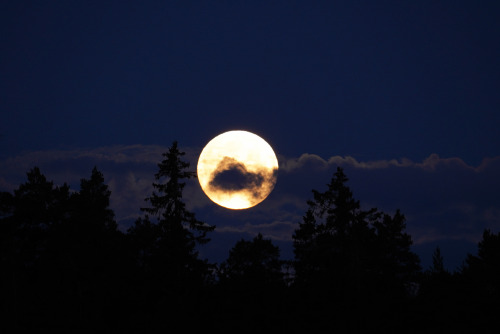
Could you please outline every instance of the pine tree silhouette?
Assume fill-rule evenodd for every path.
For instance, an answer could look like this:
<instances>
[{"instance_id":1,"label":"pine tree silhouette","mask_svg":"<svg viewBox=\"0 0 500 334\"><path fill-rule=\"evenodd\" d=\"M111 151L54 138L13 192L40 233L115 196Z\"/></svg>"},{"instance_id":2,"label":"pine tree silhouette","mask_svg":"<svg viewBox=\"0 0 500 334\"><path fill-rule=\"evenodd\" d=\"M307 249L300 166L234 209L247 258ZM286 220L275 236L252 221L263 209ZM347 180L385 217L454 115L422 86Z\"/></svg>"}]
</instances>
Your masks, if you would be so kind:
<instances>
[{"instance_id":1,"label":"pine tree silhouette","mask_svg":"<svg viewBox=\"0 0 500 334\"><path fill-rule=\"evenodd\" d=\"M232 283L241 285L247 288L251 287L258 288L262 288L266 286L276 286L283 285L283 274L281 271L282 262L280 260L280 251L278 247L273 245L271 240L265 240L260 232L252 241L240 240L235 245L230 251L228 259L221 264L220 276L222 280L231 281Z\"/></svg>"},{"instance_id":2,"label":"pine tree silhouette","mask_svg":"<svg viewBox=\"0 0 500 334\"><path fill-rule=\"evenodd\" d=\"M420 269L418 256L410 250L411 238L405 231L404 217L398 210L394 216L381 213L377 209L363 210L346 183L348 179L341 168L337 169L325 192L313 191L314 199L308 202L308 209L293 236L293 242L295 257L295 278L294 285L298 294L298 302L308 306L303 326L326 326L325 328L356 332L368 330L368 326L399 327L402 318L395 315L393 323L388 324L386 319L378 316L369 306L384 301L384 309L397 313L398 303L406 297L410 285L415 282ZM336 320L310 323L306 321L315 317L327 317L332 313Z\"/></svg>"},{"instance_id":3,"label":"pine tree silhouette","mask_svg":"<svg viewBox=\"0 0 500 334\"><path fill-rule=\"evenodd\" d=\"M327 189L324 193L313 190L314 200L308 202L309 207L298 228L293 235L295 258L296 283L311 286L321 287L336 293L352 293L360 288L361 283L360 268L368 261L366 249L371 244L375 234L368 226L369 221L377 217L375 210L364 211L360 209L360 203L353 198L352 192L345 184L348 180L342 169L338 168Z\"/></svg>"},{"instance_id":4,"label":"pine tree silhouette","mask_svg":"<svg viewBox=\"0 0 500 334\"><path fill-rule=\"evenodd\" d=\"M146 200L151 206L140 209L147 214L135 222L134 226L129 229L129 237L134 248L134 252L140 275L140 286L137 294L151 296L147 301L150 307L156 308L152 313L162 310L167 314L172 326L179 325L184 318L189 307L201 307L201 303L192 301L201 295L201 291L207 282L211 280L212 274L211 267L206 260L199 259L196 246L208 242L207 233L214 230L215 226L210 226L196 219L195 214L187 209L182 198L182 193L185 186L185 181L196 176L194 172L188 171L189 163L182 160L183 152L179 151L177 142L173 142L168 152L163 154L163 160L158 165L159 170L155 175L154 189L152 193ZM167 324L162 321L154 325L158 330ZM190 322L188 324L196 327L200 323ZM158 314L157 320L161 319Z\"/></svg>"},{"instance_id":5,"label":"pine tree silhouette","mask_svg":"<svg viewBox=\"0 0 500 334\"><path fill-rule=\"evenodd\" d=\"M281 269L280 252L279 248L273 245L271 239L265 239L260 233L250 241L242 240L238 241L230 251L229 256L220 266L219 275L219 281L218 298L221 309L219 312L225 316L217 315L223 331L248 332L270 331L275 327L283 329L281 320L284 315L281 311L284 307L283 300L285 285ZM252 324L244 320L249 318L256 319Z\"/></svg>"},{"instance_id":6,"label":"pine tree silhouette","mask_svg":"<svg viewBox=\"0 0 500 334\"><path fill-rule=\"evenodd\" d=\"M464 268L462 270L463 274L475 287L477 293L484 296L487 299L500 297L500 233L494 234L487 228L483 233L482 239L478 244L478 252L477 256L469 254L466 259Z\"/></svg>"},{"instance_id":7,"label":"pine tree silhouette","mask_svg":"<svg viewBox=\"0 0 500 334\"><path fill-rule=\"evenodd\" d=\"M431 268L421 274L418 256L411 251L412 239L406 231L405 217L398 209L393 216L374 209L364 210L347 185L348 179L341 168L337 169L324 192L314 190L303 218L293 235L294 259L290 286L284 282L279 248L260 234L250 241L240 240L232 248L226 261L220 264L217 279L213 279L215 267L199 257L197 246L209 242L207 234L215 228L200 221L186 208L182 194L187 180L196 177L174 142L159 165L144 214L125 235L119 231L110 204L111 193L102 173L94 167L89 179L82 179L79 191L70 191L69 185L56 186L35 167L27 173L27 180L11 193L0 192L0 300L2 321L0 327L1 332L42 330L89 331L99 328L108 331L236 331L240 332L279 331L399 332L495 332L495 318L500 311L500 234L485 230L475 255L468 255L461 270L452 274L446 270L440 247L435 248ZM411 287L419 287L410 295Z\"/></svg>"},{"instance_id":8,"label":"pine tree silhouette","mask_svg":"<svg viewBox=\"0 0 500 334\"><path fill-rule=\"evenodd\" d=\"M3 295L2 301L6 323L15 328L24 329L43 326L44 322L44 316L52 310L54 305L52 301L58 297L51 299L44 298L48 291L52 291L53 284L47 285L46 275L51 251L52 231L68 218L69 187L65 185L56 188L53 183L47 180L38 167L34 167L27 174L27 181L14 190L14 195L3 195L2 197L8 199L8 205L2 210L4 214L0 221L3 231L1 253L3 277L2 287L7 289L7 293Z\"/></svg>"}]
</instances>

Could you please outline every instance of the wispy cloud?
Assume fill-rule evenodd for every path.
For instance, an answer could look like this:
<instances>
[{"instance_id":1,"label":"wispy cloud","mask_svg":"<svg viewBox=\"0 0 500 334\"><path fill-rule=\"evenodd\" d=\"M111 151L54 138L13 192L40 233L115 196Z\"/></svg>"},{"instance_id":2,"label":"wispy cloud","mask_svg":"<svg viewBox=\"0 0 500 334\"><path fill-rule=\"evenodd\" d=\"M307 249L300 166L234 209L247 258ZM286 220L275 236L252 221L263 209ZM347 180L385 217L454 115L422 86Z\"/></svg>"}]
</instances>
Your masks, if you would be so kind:
<instances>
[{"instance_id":1,"label":"wispy cloud","mask_svg":"<svg viewBox=\"0 0 500 334\"><path fill-rule=\"evenodd\" d=\"M436 170L434 169L452 165L465 169L480 170L500 159L500 157L484 159L481 165L477 167L469 166L461 159L456 157L450 158L442 158L437 154L432 154L421 162L414 162L406 158L386 160L363 161L359 161L355 158L351 156L333 156L326 159L314 154L305 153L297 158L289 158L281 157L280 168L286 172L291 172L295 170L300 170L306 167L311 167L317 169L327 169L332 165L344 167L347 166L359 169L383 169L391 167L409 168L407 167L419 168L427 170Z\"/></svg>"},{"instance_id":2,"label":"wispy cloud","mask_svg":"<svg viewBox=\"0 0 500 334\"><path fill-rule=\"evenodd\" d=\"M470 166L459 158L442 158L434 153L419 163L407 159L360 161L352 157L333 156L325 159L317 155L305 153L295 158L279 157L280 167L275 188L266 200L252 209L240 211L227 210L214 204L204 195L196 179L189 181L185 187L184 198L189 208L196 212L198 218L212 225L217 225L216 233L240 233L249 237L259 232L275 240L288 241L306 209L306 201L312 197L311 189L323 191L338 166L343 167L350 180L348 184L364 207L376 207L391 214L398 208L407 216L407 229L417 246L447 240L462 240L477 243L484 228L500 231L500 157L487 158L478 166ZM125 226L140 214L139 208L145 205L144 199L152 190L151 184L157 167L168 147L148 145L133 145L129 146L112 146L89 149L58 150L30 152L0 161L0 190L11 191L25 180L25 173L34 166L39 166L44 174L58 185L67 182L75 189L82 177L89 177L92 166L97 166L103 173L112 193L111 203L119 223ZM191 169L195 171L199 149L181 147L186 153L185 157L191 164Z\"/></svg>"},{"instance_id":3,"label":"wispy cloud","mask_svg":"<svg viewBox=\"0 0 500 334\"><path fill-rule=\"evenodd\" d=\"M408 219L408 228L417 244L440 239L456 239L477 240L484 228L500 229L498 210L500 206L500 197L495 193L500 185L500 157L486 159L478 166L470 166L459 158L441 158L436 154L432 154L421 162L414 162L407 159L361 162L351 157L336 156L326 159L310 154L304 154L298 158L282 160L283 177L288 178L287 174L293 174L298 178L307 177L311 187L321 191L329 180L337 166L343 167L350 180L349 185L354 191L354 195L366 206L374 206L390 212L400 208ZM324 182L320 185L319 178Z\"/></svg>"},{"instance_id":4,"label":"wispy cloud","mask_svg":"<svg viewBox=\"0 0 500 334\"><path fill-rule=\"evenodd\" d=\"M35 166L39 166L47 178L57 184L67 183L74 189L78 189L80 179L89 177L92 169L95 165L103 173L112 193L111 200L111 206L115 211L118 222L123 221L139 216L139 207L144 206L144 199L152 190L151 186L157 163L162 159L161 154L169 148L158 146L131 145L129 146L112 146L89 149L51 150L29 152L0 161L0 167L2 174L0 181L0 190L11 191L21 183L25 181L25 173Z\"/></svg>"}]
</instances>

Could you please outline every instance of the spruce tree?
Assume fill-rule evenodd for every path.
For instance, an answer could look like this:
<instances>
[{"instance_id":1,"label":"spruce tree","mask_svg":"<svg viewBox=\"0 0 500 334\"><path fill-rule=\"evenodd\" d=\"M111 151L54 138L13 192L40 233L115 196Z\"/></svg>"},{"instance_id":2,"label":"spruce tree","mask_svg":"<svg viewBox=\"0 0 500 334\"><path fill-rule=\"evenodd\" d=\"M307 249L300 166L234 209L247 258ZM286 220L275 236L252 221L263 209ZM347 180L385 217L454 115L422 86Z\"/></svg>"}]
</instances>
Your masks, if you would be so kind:
<instances>
[{"instance_id":1,"label":"spruce tree","mask_svg":"<svg viewBox=\"0 0 500 334\"><path fill-rule=\"evenodd\" d=\"M75 195L76 207L76 215L80 221L84 221L85 226L84 230L90 230L95 233L103 233L117 230L117 225L114 219L114 212L109 208L111 192L108 187L104 182L104 176L95 166L91 173L90 179L81 179L80 186L80 191Z\"/></svg>"},{"instance_id":2,"label":"spruce tree","mask_svg":"<svg viewBox=\"0 0 500 334\"><path fill-rule=\"evenodd\" d=\"M493 233L488 228L483 231L482 239L478 244L478 249L477 256L470 254L468 254L464 265L462 269L462 275L473 285L476 292L482 295L486 298L499 297L500 295L500 233Z\"/></svg>"},{"instance_id":3,"label":"spruce tree","mask_svg":"<svg viewBox=\"0 0 500 334\"><path fill-rule=\"evenodd\" d=\"M398 210L393 217L375 209L363 210L346 183L348 179L340 166L335 173L325 192L313 191L314 199L308 202L309 207L298 228L293 235L296 273L295 280L297 284L318 288L322 287L323 292L330 291L348 298L373 293L378 290L386 292L396 290L402 293L406 284L414 279L416 274L420 269L418 256L410 250L411 238L405 231L405 218Z\"/></svg>"},{"instance_id":4,"label":"spruce tree","mask_svg":"<svg viewBox=\"0 0 500 334\"><path fill-rule=\"evenodd\" d=\"M357 287L360 283L360 268L368 261L366 249L372 240L373 231L368 228L368 221L376 213L372 210L366 211L361 210L359 201L355 200L349 187L345 184L348 180L342 169L338 168L325 192L313 191L314 199L308 202L309 207L298 228L293 235L295 259L296 280L297 284L305 284L309 286L322 287L327 289L346 292L352 284Z\"/></svg>"},{"instance_id":5,"label":"spruce tree","mask_svg":"<svg viewBox=\"0 0 500 334\"><path fill-rule=\"evenodd\" d=\"M281 270L280 252L279 247L273 245L271 240L262 238L264 237L260 233L251 241L241 240L236 243L234 247L230 250L228 259L221 264L221 279L227 282L247 287L265 287L278 286L283 284L283 274Z\"/></svg>"},{"instance_id":6,"label":"spruce tree","mask_svg":"<svg viewBox=\"0 0 500 334\"><path fill-rule=\"evenodd\" d=\"M170 230L175 231L183 227L186 231L186 236L190 243L204 244L210 240L206 236L207 232L211 231L215 228L196 219L194 213L186 209L185 204L182 199L182 193L186 183L184 181L192 178L196 178L196 173L188 170L190 163L182 160L185 153L178 150L177 141L174 141L168 152L163 154L164 159L158 165L159 170L155 175L156 182L153 183L154 192L146 200L152 206L140 209L150 215L156 218L161 228L166 231Z\"/></svg>"},{"instance_id":7,"label":"spruce tree","mask_svg":"<svg viewBox=\"0 0 500 334\"><path fill-rule=\"evenodd\" d=\"M419 257L415 253L410 250L413 243L411 236L406 231L406 218L398 209L393 216L386 214L382 214L380 219L374 220L373 225L376 235L373 253L372 269L375 274L372 281L376 283L378 292L388 295L401 296L411 292L411 285L416 282L417 277L421 270Z\"/></svg>"},{"instance_id":8,"label":"spruce tree","mask_svg":"<svg viewBox=\"0 0 500 334\"><path fill-rule=\"evenodd\" d=\"M38 318L42 319L51 312L52 302L59 297L52 288L57 282L51 282L47 284L46 274L54 267L50 265L53 241L54 229L66 222L69 216L68 202L69 198L69 188L65 183L62 187L57 187L43 175L38 167L34 167L27 174L27 181L14 190L14 196L3 194L2 197L8 200L2 209L4 217L0 219L1 230L1 252L0 257L2 264L2 287L6 288L7 294L1 291L4 298L2 305L7 308L5 313L11 325L15 326L20 314L24 314L28 310L37 309L37 318L27 314L24 321L34 328L40 325ZM51 295L52 299L44 297Z\"/></svg>"},{"instance_id":9,"label":"spruce tree","mask_svg":"<svg viewBox=\"0 0 500 334\"><path fill-rule=\"evenodd\" d=\"M210 226L196 219L195 214L187 209L182 197L183 190L186 185L185 181L196 177L195 173L188 170L190 164L181 159L186 154L178 150L177 142L174 141L168 151L162 155L164 159L157 165L159 169L155 176L152 194L145 199L151 206L140 209L146 214L145 216L137 220L135 224L129 231L131 237L136 248L136 255L139 266L153 277L164 282L167 286L171 284L167 289L188 284L195 281L199 284L205 279L208 272L208 266L206 262L199 259L196 246L208 242L207 233L214 230L215 226Z\"/></svg>"},{"instance_id":10,"label":"spruce tree","mask_svg":"<svg viewBox=\"0 0 500 334\"><path fill-rule=\"evenodd\" d=\"M220 308L215 316L220 318L220 332L248 332L271 331L275 328L283 329L283 311L287 305L284 300L285 294L285 286L281 270L282 264L279 247L273 245L271 239L265 239L260 233L250 241L240 239L229 252L229 257L220 266L219 279L215 299L219 302L210 301L211 305L218 305ZM255 319L255 321L248 322L248 319Z\"/></svg>"}]
</instances>

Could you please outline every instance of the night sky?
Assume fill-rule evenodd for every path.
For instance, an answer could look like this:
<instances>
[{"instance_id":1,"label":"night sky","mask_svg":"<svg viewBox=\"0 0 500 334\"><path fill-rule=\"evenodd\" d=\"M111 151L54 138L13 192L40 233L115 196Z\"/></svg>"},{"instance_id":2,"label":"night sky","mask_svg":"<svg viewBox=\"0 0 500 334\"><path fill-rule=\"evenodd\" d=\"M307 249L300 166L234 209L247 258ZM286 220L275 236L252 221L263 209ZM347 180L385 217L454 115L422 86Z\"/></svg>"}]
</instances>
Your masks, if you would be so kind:
<instances>
[{"instance_id":1,"label":"night sky","mask_svg":"<svg viewBox=\"0 0 500 334\"><path fill-rule=\"evenodd\" d=\"M5 1L0 4L0 191L11 191L25 180L25 173L35 165L55 184L68 183L77 191L80 178L89 177L94 164L102 171L112 191L111 204L121 229L125 231L140 213L162 154L176 139L194 171L201 148L216 135L229 130L248 130L261 136L276 150L280 166L276 187L267 200L250 210L230 211L211 203L195 181L188 183L183 197L199 219L217 226L210 243L199 250L201 255L217 262L226 258L230 248L241 238L249 239L259 232L280 246L283 258L292 258L291 236L304 213L313 188L323 192L338 165L344 168L355 196L365 208L376 207L392 215L398 207L407 218L407 230L413 237L414 249L421 257L424 270L430 265L433 248L440 245L446 266L453 271L469 252L474 253L484 228L500 231L500 2L496 1L431 1L105 1Z\"/></svg>"}]
</instances>

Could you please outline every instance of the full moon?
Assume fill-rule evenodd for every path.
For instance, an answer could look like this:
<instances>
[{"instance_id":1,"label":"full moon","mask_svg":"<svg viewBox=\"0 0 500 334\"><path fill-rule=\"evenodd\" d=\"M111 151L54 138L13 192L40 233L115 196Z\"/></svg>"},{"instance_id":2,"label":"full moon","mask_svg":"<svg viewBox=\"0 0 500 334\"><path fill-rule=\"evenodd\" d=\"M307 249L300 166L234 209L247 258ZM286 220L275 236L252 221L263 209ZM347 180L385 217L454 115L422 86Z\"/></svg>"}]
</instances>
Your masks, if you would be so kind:
<instances>
[{"instance_id":1,"label":"full moon","mask_svg":"<svg viewBox=\"0 0 500 334\"><path fill-rule=\"evenodd\" d=\"M278 163L275 153L269 144L259 136L246 131L229 131L215 137L205 146L200 155L197 167L198 180L204 193L215 203L228 209L247 209L260 203L270 194L273 189L277 179Z\"/></svg>"}]
</instances>

